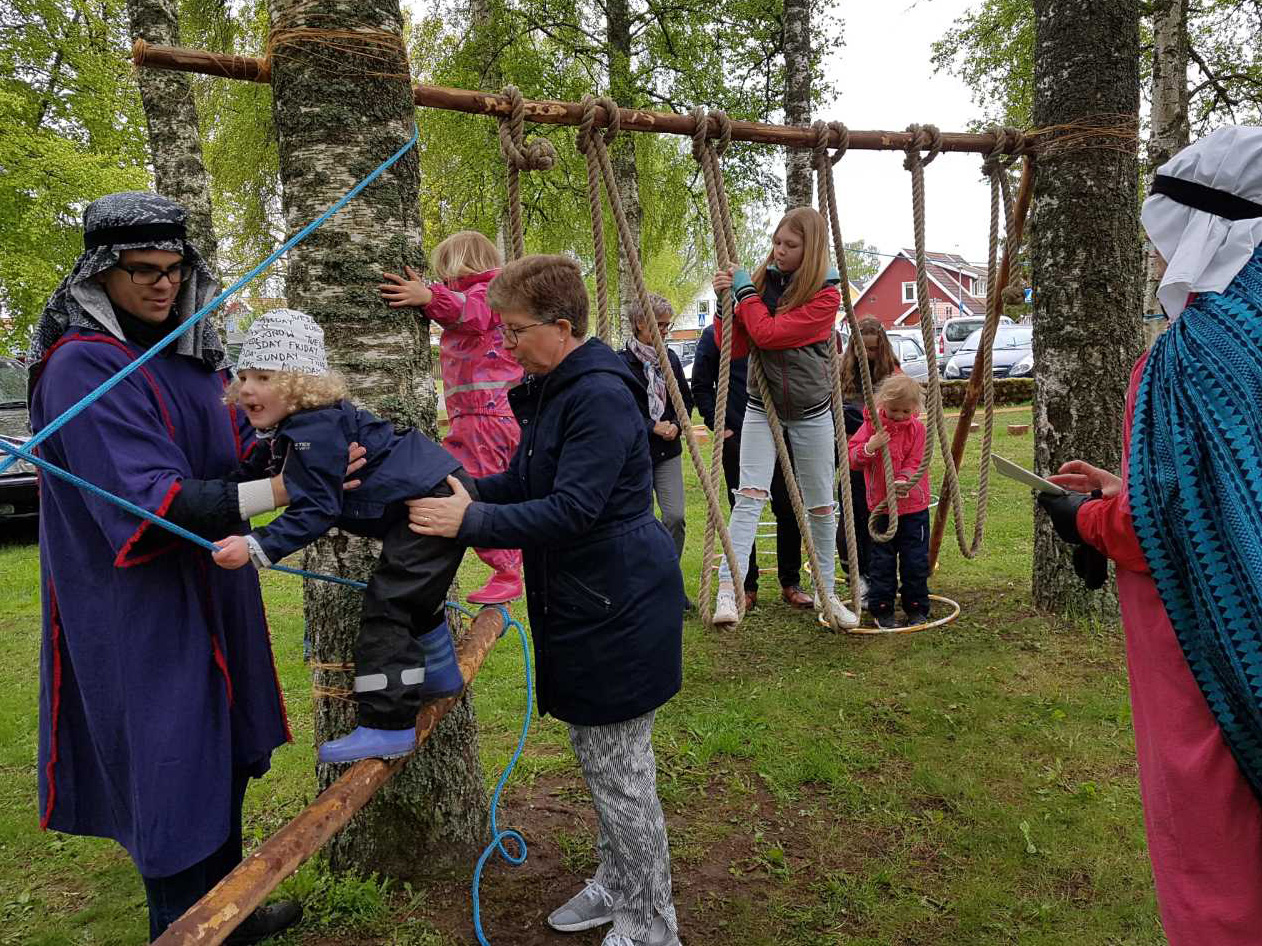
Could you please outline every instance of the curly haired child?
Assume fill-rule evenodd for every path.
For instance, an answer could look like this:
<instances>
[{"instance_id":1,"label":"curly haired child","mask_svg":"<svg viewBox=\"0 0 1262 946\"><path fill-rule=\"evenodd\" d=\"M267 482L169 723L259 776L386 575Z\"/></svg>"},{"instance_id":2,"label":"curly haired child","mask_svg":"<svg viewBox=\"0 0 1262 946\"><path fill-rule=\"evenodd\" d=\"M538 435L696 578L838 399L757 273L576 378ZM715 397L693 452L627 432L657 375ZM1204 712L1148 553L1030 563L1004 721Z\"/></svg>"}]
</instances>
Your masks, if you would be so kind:
<instances>
[{"instance_id":1,"label":"curly haired child","mask_svg":"<svg viewBox=\"0 0 1262 946\"><path fill-rule=\"evenodd\" d=\"M522 380L522 369L505 349L499 314L486 303L487 288L502 266L500 254L488 238L476 231L458 231L437 244L430 257L430 265L440 281L428 285L409 267L405 267L406 278L388 272L378 290L392 308L422 307L425 316L441 325L440 360L444 399L450 427L443 444L473 477L489 476L506 470L520 440L520 430L508 402L507 391ZM521 550L474 549L480 559L495 570L484 586L468 595L468 601L481 604L502 603L522 595Z\"/></svg>"},{"instance_id":2,"label":"curly haired child","mask_svg":"<svg viewBox=\"0 0 1262 946\"><path fill-rule=\"evenodd\" d=\"M214 562L231 570L251 563L265 568L311 543L333 527L382 540L381 556L365 592L355 653L354 692L359 714L357 729L320 747L320 762L347 762L370 757L392 758L415 748L415 718L423 701L459 694L464 686L444 612L445 596L463 557L464 545L452 539L417 535L408 529L404 499L452 494L451 483L457 480L475 492L473 481L451 454L416 431L402 430L347 401L345 383L328 368L320 327L306 313L282 308L260 316L249 328L238 362L238 373L225 398L245 411L261 442L246 464L282 476L290 505L270 524L220 540ZM356 474L362 483L353 493L342 494L349 443L358 441L367 451L366 465Z\"/></svg>"}]
</instances>

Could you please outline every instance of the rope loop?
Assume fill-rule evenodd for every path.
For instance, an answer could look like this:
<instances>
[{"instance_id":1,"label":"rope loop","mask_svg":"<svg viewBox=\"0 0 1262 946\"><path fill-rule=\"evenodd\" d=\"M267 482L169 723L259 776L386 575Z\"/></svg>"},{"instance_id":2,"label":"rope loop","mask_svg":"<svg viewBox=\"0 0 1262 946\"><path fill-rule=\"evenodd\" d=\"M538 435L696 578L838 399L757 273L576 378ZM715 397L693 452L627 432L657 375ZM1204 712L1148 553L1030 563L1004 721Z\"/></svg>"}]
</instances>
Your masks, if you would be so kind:
<instances>
[{"instance_id":1,"label":"rope loop","mask_svg":"<svg viewBox=\"0 0 1262 946\"><path fill-rule=\"evenodd\" d=\"M712 116L718 125L718 132L712 145L716 157L721 157L729 147L731 142L732 128L731 120L725 112L721 110L710 112L703 106L698 105L691 110L694 123L692 153L695 160L701 161L703 153L711 136L709 132L709 121Z\"/></svg>"},{"instance_id":2,"label":"rope loop","mask_svg":"<svg viewBox=\"0 0 1262 946\"><path fill-rule=\"evenodd\" d=\"M905 129L913 136L907 147L907 156L904 162L904 168L909 171L917 166L924 167L931 163L941 151L943 141L941 133L936 125L912 123Z\"/></svg>"},{"instance_id":3,"label":"rope loop","mask_svg":"<svg viewBox=\"0 0 1262 946\"><path fill-rule=\"evenodd\" d=\"M815 141L813 147L813 157L817 163L826 156L829 143L829 124L822 120L817 120L812 123L811 127L815 134Z\"/></svg>"},{"instance_id":4,"label":"rope loop","mask_svg":"<svg viewBox=\"0 0 1262 946\"><path fill-rule=\"evenodd\" d=\"M842 121L829 121L828 128L832 131L837 132L839 143L831 158L831 163L835 166L848 151L850 140L850 136L848 128Z\"/></svg>"},{"instance_id":5,"label":"rope loop","mask_svg":"<svg viewBox=\"0 0 1262 946\"><path fill-rule=\"evenodd\" d=\"M606 116L606 124L601 135L606 145L610 145L620 130L620 110L615 102L609 97L599 97L586 94L581 101L583 112L576 139L576 148L585 155L592 147L592 134L596 126L597 109L604 109Z\"/></svg>"},{"instance_id":6,"label":"rope loop","mask_svg":"<svg viewBox=\"0 0 1262 946\"><path fill-rule=\"evenodd\" d=\"M524 100L519 88L509 85L502 90L502 94L510 100L510 116L499 121L499 139L501 152L505 160L518 171L539 170L548 171L556 164L556 153L552 143L546 139L535 139L526 145L524 131Z\"/></svg>"},{"instance_id":7,"label":"rope loop","mask_svg":"<svg viewBox=\"0 0 1262 946\"><path fill-rule=\"evenodd\" d=\"M692 155L695 160L701 161L705 148L708 135L708 111L703 105L696 105L690 113L694 121L694 129L692 139Z\"/></svg>"},{"instance_id":8,"label":"rope loop","mask_svg":"<svg viewBox=\"0 0 1262 946\"><path fill-rule=\"evenodd\" d=\"M717 157L722 157L731 144L732 124L728 115L723 110L716 110L712 114L719 124L719 135L715 147L715 153Z\"/></svg>"}]
</instances>

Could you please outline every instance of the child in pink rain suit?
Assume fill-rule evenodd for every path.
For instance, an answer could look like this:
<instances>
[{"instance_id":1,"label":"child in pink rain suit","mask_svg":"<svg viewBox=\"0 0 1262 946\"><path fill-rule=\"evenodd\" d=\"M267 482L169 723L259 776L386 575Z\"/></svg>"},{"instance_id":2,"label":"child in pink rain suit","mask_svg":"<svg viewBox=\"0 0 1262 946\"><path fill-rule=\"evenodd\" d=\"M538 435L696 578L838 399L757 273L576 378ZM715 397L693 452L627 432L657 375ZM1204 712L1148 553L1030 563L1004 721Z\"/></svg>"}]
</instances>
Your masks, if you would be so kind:
<instances>
[{"instance_id":1,"label":"child in pink rain suit","mask_svg":"<svg viewBox=\"0 0 1262 946\"><path fill-rule=\"evenodd\" d=\"M429 262L441 281L428 285L409 267L405 267L406 278L387 272L380 293L392 308L423 307L425 316L441 325L440 366L450 430L442 445L476 478L506 471L520 439L520 431L508 403L507 392L522 379L522 369L504 349L500 317L486 302L487 287L503 265L497 249L482 233L461 230L436 245ZM505 602L520 597L522 590L520 550L476 549L478 557L495 570L484 586L467 596L470 603L489 604Z\"/></svg>"}]
</instances>

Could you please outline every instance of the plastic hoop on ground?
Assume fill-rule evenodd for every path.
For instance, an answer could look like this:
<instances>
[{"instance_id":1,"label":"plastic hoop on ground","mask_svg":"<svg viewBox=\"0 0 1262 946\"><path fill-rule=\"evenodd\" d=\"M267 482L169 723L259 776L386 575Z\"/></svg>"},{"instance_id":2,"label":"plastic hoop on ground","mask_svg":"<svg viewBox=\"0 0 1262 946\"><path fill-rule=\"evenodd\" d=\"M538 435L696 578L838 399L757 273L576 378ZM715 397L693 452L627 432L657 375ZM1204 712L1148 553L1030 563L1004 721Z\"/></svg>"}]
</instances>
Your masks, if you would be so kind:
<instances>
[{"instance_id":1,"label":"plastic hoop on ground","mask_svg":"<svg viewBox=\"0 0 1262 946\"><path fill-rule=\"evenodd\" d=\"M947 625L957 620L961 612L960 605L954 600L935 594L929 594L929 600L948 606L952 609L948 614L930 621L915 625L888 629L883 629L878 627L861 625L855 628L845 629L844 633L859 636L868 635L872 636L916 633ZM828 627L825 621L819 620L822 626Z\"/></svg>"}]
</instances>

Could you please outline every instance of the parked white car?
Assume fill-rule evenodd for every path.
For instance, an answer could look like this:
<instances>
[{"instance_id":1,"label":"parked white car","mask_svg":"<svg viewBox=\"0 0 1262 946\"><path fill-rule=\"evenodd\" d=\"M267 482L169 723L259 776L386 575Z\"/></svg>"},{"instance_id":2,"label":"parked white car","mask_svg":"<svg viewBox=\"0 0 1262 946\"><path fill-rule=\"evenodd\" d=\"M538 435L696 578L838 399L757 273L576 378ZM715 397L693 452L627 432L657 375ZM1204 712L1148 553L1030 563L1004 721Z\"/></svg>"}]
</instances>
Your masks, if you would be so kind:
<instances>
[{"instance_id":1,"label":"parked white car","mask_svg":"<svg viewBox=\"0 0 1262 946\"><path fill-rule=\"evenodd\" d=\"M985 316L959 316L945 319L938 328L937 337L937 353L940 366L944 366L947 361L958 351L973 332L983 327L985 323ZM1000 324L1013 324L1012 320L1006 316L1000 316Z\"/></svg>"}]
</instances>

